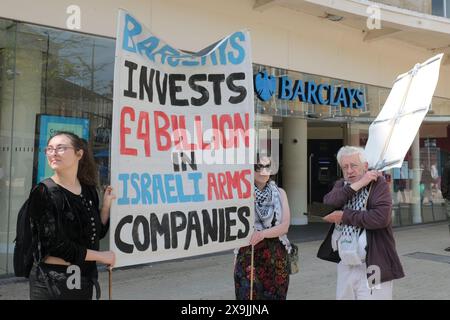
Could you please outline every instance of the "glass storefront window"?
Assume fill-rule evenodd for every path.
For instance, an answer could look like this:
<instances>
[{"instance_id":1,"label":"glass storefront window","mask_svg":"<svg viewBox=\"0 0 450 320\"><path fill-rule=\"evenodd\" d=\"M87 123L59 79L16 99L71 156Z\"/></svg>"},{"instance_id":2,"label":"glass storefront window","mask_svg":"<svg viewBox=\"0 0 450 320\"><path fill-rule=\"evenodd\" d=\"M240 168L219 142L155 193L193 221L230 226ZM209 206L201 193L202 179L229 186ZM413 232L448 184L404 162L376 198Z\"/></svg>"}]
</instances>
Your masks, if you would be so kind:
<instances>
[{"instance_id":1,"label":"glass storefront window","mask_svg":"<svg viewBox=\"0 0 450 320\"><path fill-rule=\"evenodd\" d=\"M381 87L336 79L259 65L254 65L254 73L264 72L275 77L277 82L274 95L264 101L255 93L256 127L273 128L283 131L282 121L270 120L288 117L307 119L310 132L317 136L318 129L324 132L321 136L331 138L325 131L338 130L339 125L343 127L343 144L356 145L364 147L368 139L370 125L382 108L391 90ZM442 196L440 182L444 165L450 152L450 100L438 97L433 97L429 112L422 125L415 141L406 156L402 168L386 171L384 175L390 186L393 200L393 222L395 226L399 226L445 220L445 203ZM311 80L317 85L323 83L332 85L334 88L345 87L361 90L364 94L364 99L361 108L356 109L316 104L305 103L296 98L292 100L279 99L277 95L279 91L279 79L283 76L287 76L293 81L300 80L304 83ZM334 133L334 139L338 139L339 135ZM280 169L284 165L281 160ZM305 156L304 161L308 161Z\"/></svg>"},{"instance_id":2,"label":"glass storefront window","mask_svg":"<svg viewBox=\"0 0 450 320\"><path fill-rule=\"evenodd\" d=\"M69 117L88 119L89 123L89 141L100 170L100 185L106 185L109 180L109 141L111 129L114 57L115 40L68 32L64 32L36 26L24 25L23 29L37 36L43 44L45 51L42 62L42 72L41 113Z\"/></svg>"},{"instance_id":3,"label":"glass storefront window","mask_svg":"<svg viewBox=\"0 0 450 320\"><path fill-rule=\"evenodd\" d=\"M114 55L115 41L111 39L0 19L0 253L0 275L12 272L12 254L17 214L36 179L38 168L43 165L39 161L39 122L43 115L67 118L86 119L88 124L88 138L99 166L100 185L109 184L109 164L113 90ZM306 119L308 123L314 123L313 132L327 131L329 137L347 144L365 145L368 137L368 127L381 109L391 89L254 64L254 74L264 71L276 78L273 92L268 91L264 102L255 95L256 129L278 130L280 141L283 141L284 119L288 117ZM419 135L405 159L404 167L387 173L393 194L394 224L401 225L444 219L440 179L445 161L450 151L450 100L434 97L432 103L432 110L420 130ZM279 85L278 79L285 76L294 81L313 82L317 85L325 83L336 92L340 88L345 87L361 91L363 99L359 108L352 108L308 103L297 100L280 99L275 89ZM283 159L279 158L279 169L283 171ZM281 175L277 175L278 183L282 186Z\"/></svg>"},{"instance_id":4,"label":"glass storefront window","mask_svg":"<svg viewBox=\"0 0 450 320\"><path fill-rule=\"evenodd\" d=\"M11 259L12 242L14 234L10 233L11 219L15 220L11 212L11 185L18 182L11 180L11 167L13 150L11 141L13 136L14 85L16 72L15 67L15 47L16 25L13 21L0 19L0 205L0 275L6 273Z\"/></svg>"},{"instance_id":5,"label":"glass storefront window","mask_svg":"<svg viewBox=\"0 0 450 320\"><path fill-rule=\"evenodd\" d=\"M74 119L84 119L88 127L88 140L93 149L95 158L99 166L100 184L105 185L109 183L109 159L112 107L114 60L115 40L111 39L9 21L0 19L0 182L0 197L2 205L0 209L0 275L4 273L12 273L12 255L16 221L18 212L33 185L37 182L37 173L46 160L38 159L41 151L38 144L39 136L48 132L40 132L40 121L47 115L56 117L62 123L48 129L71 129L70 122Z\"/></svg>"},{"instance_id":6,"label":"glass storefront window","mask_svg":"<svg viewBox=\"0 0 450 320\"><path fill-rule=\"evenodd\" d=\"M438 16L450 18L450 0L432 0L432 14Z\"/></svg>"}]
</instances>

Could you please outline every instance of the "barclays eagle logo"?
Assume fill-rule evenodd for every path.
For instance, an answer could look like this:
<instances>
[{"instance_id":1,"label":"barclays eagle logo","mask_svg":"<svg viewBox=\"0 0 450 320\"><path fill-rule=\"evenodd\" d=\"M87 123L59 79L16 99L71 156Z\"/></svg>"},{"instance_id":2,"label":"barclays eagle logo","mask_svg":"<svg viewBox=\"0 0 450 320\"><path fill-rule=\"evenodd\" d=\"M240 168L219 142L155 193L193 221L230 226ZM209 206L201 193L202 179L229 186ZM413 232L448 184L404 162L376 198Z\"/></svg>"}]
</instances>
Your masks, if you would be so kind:
<instances>
[{"instance_id":1,"label":"barclays eagle logo","mask_svg":"<svg viewBox=\"0 0 450 320\"><path fill-rule=\"evenodd\" d=\"M261 100L265 101L269 100L272 96L276 89L276 81L275 77L271 75L269 77L266 71L256 73L255 78L254 84L255 86L255 90L258 96Z\"/></svg>"}]
</instances>

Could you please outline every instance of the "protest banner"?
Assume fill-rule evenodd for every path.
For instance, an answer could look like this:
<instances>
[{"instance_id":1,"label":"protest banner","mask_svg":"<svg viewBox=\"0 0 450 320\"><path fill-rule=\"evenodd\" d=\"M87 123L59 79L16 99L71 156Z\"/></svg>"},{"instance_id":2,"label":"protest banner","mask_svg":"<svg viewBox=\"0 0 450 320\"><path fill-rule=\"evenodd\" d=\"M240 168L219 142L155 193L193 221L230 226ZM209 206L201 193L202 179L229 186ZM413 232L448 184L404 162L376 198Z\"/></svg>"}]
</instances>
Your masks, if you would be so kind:
<instances>
[{"instance_id":1,"label":"protest banner","mask_svg":"<svg viewBox=\"0 0 450 320\"><path fill-rule=\"evenodd\" d=\"M376 118L369 127L369 137L365 149L365 154L370 168L381 171L385 171L392 168L398 168L402 167L403 160L415 137L423 120L428 112L435 89L438 82L440 63L444 54L438 54L421 64L417 64L408 72L398 76L390 93L382 109Z\"/></svg>"},{"instance_id":2,"label":"protest banner","mask_svg":"<svg viewBox=\"0 0 450 320\"><path fill-rule=\"evenodd\" d=\"M174 48L155 35L127 11L120 10L118 22L114 83L114 96L111 153L111 183L115 190L117 198L111 209L110 248L117 254L116 267L185 257L231 249L248 244L253 228L253 167L254 149L253 142L254 104L250 37L248 31L239 31L196 53L187 53Z\"/></svg>"}]
</instances>

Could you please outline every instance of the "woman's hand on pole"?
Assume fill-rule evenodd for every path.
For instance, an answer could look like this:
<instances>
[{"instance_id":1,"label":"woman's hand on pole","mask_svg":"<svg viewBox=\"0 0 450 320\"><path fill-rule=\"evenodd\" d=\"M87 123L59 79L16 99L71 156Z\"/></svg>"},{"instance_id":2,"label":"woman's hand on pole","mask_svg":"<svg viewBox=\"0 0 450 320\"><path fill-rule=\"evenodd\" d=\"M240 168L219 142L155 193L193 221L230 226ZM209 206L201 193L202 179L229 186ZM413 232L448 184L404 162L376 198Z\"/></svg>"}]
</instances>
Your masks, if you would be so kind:
<instances>
[{"instance_id":1,"label":"woman's hand on pole","mask_svg":"<svg viewBox=\"0 0 450 320\"><path fill-rule=\"evenodd\" d=\"M255 231L252 236L250 240L250 245L254 246L264 239L265 237L263 231Z\"/></svg>"}]
</instances>

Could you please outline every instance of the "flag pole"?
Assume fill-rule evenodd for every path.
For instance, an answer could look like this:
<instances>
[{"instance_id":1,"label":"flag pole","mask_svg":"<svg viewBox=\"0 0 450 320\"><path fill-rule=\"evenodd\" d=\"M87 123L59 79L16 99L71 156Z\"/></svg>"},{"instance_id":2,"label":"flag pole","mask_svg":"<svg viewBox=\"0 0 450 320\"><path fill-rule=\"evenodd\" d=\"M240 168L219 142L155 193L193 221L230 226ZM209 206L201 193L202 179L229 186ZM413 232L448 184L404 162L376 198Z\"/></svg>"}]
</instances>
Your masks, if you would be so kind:
<instances>
[{"instance_id":1,"label":"flag pole","mask_svg":"<svg viewBox=\"0 0 450 320\"><path fill-rule=\"evenodd\" d=\"M253 291L254 273L254 247L252 244L251 249L251 263L250 286L250 300L253 300Z\"/></svg>"},{"instance_id":2,"label":"flag pole","mask_svg":"<svg viewBox=\"0 0 450 320\"><path fill-rule=\"evenodd\" d=\"M110 266L108 267L109 277L109 300L112 300L112 267Z\"/></svg>"}]
</instances>

